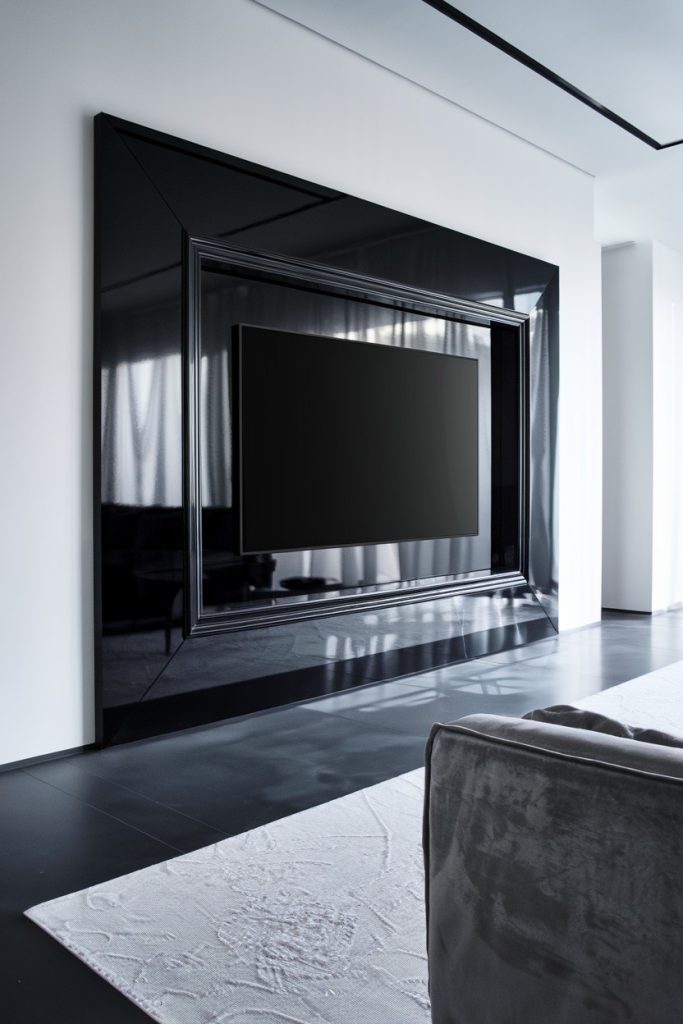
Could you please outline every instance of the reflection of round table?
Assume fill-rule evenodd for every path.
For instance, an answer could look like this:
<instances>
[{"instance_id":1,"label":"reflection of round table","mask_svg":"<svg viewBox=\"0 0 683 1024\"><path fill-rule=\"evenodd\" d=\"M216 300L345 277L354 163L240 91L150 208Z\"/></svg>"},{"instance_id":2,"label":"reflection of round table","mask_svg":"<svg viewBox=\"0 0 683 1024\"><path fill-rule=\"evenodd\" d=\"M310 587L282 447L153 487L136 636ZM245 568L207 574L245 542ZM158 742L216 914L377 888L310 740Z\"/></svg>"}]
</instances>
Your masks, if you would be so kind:
<instances>
[{"instance_id":1,"label":"reflection of round table","mask_svg":"<svg viewBox=\"0 0 683 1024\"><path fill-rule=\"evenodd\" d=\"M182 592L184 581L182 564L178 567L172 566L135 570L134 575L139 587L140 594L143 599L148 598L154 606L160 606L164 620L165 653L170 655L171 645L171 633L173 622L173 611L177 596Z\"/></svg>"},{"instance_id":2,"label":"reflection of round table","mask_svg":"<svg viewBox=\"0 0 683 1024\"><path fill-rule=\"evenodd\" d=\"M342 588L342 582L338 579L313 576L297 576L283 579L280 582L281 587L290 593L311 593L323 591L338 590Z\"/></svg>"},{"instance_id":3,"label":"reflection of round table","mask_svg":"<svg viewBox=\"0 0 683 1024\"><path fill-rule=\"evenodd\" d=\"M203 604L212 605L250 600L252 591L262 592L271 588L273 574L277 561L269 555L227 556L225 552L206 550L202 558Z\"/></svg>"}]
</instances>

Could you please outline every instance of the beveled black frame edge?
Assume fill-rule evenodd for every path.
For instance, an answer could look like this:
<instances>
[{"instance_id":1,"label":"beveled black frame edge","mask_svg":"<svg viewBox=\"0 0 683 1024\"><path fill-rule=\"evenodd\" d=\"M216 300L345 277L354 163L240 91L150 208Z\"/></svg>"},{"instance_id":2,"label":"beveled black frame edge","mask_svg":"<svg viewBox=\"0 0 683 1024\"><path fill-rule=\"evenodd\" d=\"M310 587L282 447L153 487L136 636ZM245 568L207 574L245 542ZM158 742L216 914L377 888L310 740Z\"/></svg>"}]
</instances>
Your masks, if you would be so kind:
<instances>
[{"instance_id":1,"label":"beveled black frame edge","mask_svg":"<svg viewBox=\"0 0 683 1024\"><path fill-rule=\"evenodd\" d=\"M136 123L102 111L96 117L104 118L109 122L113 129L122 135L152 143L161 147L178 151L228 167L237 169L241 172L262 179L270 181L276 179L295 191L319 198L323 197L332 198L345 194L335 189L315 183L280 170L266 167L248 159L236 156Z\"/></svg>"},{"instance_id":2,"label":"beveled black frame edge","mask_svg":"<svg viewBox=\"0 0 683 1024\"><path fill-rule=\"evenodd\" d=\"M461 580L403 587L399 583L393 591L307 601L305 606L298 605L205 615L202 606L202 513L199 462L200 425L198 396L201 349L201 275L203 268L218 270L228 266L292 278L303 283L358 293L358 299L403 302L425 311L446 310L450 318L480 326L489 326L493 322L517 328L520 365L520 388L526 367L525 350L528 346L528 315L514 310L430 292L397 283L282 255L245 249L187 233L184 237L183 274L184 311L183 322L183 476L185 519L184 567L186 580L183 625L184 639L355 611L360 611L455 595L496 590L503 586L528 585L526 571L528 520L528 431L521 426L529 421L528 388L521 388L520 469L519 570L505 573L464 574Z\"/></svg>"}]
</instances>

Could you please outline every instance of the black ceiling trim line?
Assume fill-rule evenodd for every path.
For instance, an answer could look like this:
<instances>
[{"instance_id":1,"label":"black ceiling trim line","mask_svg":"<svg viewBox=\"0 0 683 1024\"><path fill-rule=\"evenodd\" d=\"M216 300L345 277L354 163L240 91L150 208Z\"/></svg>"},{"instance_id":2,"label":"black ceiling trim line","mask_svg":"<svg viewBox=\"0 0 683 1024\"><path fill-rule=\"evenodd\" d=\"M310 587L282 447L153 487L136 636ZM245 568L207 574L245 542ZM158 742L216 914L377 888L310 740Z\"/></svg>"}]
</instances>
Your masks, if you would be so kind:
<instances>
[{"instance_id":1,"label":"black ceiling trim line","mask_svg":"<svg viewBox=\"0 0 683 1024\"><path fill-rule=\"evenodd\" d=\"M633 136L657 151L683 144L683 139L665 143L661 143L602 104L518 48L453 6L445 0L421 0L427 5L469 31L556 86Z\"/></svg>"}]
</instances>

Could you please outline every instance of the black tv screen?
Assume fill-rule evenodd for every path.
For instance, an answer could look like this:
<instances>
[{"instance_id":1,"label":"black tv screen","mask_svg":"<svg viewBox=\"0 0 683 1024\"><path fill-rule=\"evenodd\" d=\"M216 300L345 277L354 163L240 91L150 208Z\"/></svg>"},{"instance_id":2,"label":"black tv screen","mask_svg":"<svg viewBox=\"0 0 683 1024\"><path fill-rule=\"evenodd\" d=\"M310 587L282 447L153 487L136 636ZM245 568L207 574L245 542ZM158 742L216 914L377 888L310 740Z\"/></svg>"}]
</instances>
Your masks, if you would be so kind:
<instances>
[{"instance_id":1,"label":"black tv screen","mask_svg":"<svg viewBox=\"0 0 683 1024\"><path fill-rule=\"evenodd\" d=\"M467 536L478 534L478 365L475 359L356 341L240 325L235 328L233 350L235 391L233 419L238 552L244 554Z\"/></svg>"}]
</instances>

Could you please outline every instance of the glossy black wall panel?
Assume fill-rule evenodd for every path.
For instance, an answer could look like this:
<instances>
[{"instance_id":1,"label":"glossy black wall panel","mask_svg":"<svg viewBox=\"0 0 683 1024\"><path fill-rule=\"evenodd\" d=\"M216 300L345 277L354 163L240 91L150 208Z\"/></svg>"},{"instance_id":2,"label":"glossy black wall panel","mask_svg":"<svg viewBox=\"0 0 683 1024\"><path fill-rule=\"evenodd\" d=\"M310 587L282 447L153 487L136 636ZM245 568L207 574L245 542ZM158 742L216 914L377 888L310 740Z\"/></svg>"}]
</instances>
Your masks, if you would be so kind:
<instances>
[{"instance_id":1,"label":"glossy black wall panel","mask_svg":"<svg viewBox=\"0 0 683 1024\"><path fill-rule=\"evenodd\" d=\"M225 239L261 226L265 227L280 220L299 219L300 212L337 199L341 194L238 159L196 150L191 152L142 138L133 132L127 132L128 145L171 209L190 234Z\"/></svg>"},{"instance_id":2,"label":"glossy black wall panel","mask_svg":"<svg viewBox=\"0 0 683 1024\"><path fill-rule=\"evenodd\" d=\"M529 312L557 268L550 264L419 219L279 172L110 119L116 123L142 168L189 234L220 239L246 248L297 256L426 289Z\"/></svg>"},{"instance_id":3,"label":"glossy black wall panel","mask_svg":"<svg viewBox=\"0 0 683 1024\"><path fill-rule=\"evenodd\" d=\"M181 347L182 227L130 151L123 136L104 118L97 120L96 228L95 487L97 599L96 671L100 712L97 735L104 737L104 718L111 703L140 701L182 640L180 618L167 616L167 596L160 594L155 573L179 572L183 563L182 472ZM166 368L162 387L154 386L150 371L161 359ZM150 415L165 427L150 434Z\"/></svg>"},{"instance_id":4,"label":"glossy black wall panel","mask_svg":"<svg viewBox=\"0 0 683 1024\"><path fill-rule=\"evenodd\" d=\"M250 687L249 708L293 698L297 686L272 683L315 668L321 688L333 669L346 686L364 671L357 637L374 635L365 610L344 613L335 639L307 623L272 626L266 657L256 656L264 630L245 629L226 640L227 660L212 654L207 637L188 635L188 582L194 571L210 568L212 544L224 544L228 504L219 502L201 509L200 554L188 549L187 338L183 327L188 291L183 267L189 234L207 236L252 250L281 254L431 292L528 313L528 433L522 438L532 458L519 513L533 526L503 572L516 561L533 586L513 591L506 631L519 621L556 621L557 593L554 510L557 379L557 269L551 265L284 174L102 115L97 118L96 220L96 482L97 647L100 736L107 741L134 736L142 705L153 705L172 683L173 699L195 700L192 722L236 712L241 699L206 702L198 695L208 677ZM206 401L208 416L198 424L197 475L216 476L210 441L222 423L221 401ZM264 285L244 280L232 282L241 302L269 317L278 304ZM441 605L437 646L463 634L458 603ZM419 606L406 594L406 603L386 613L400 632ZM169 727L161 703L157 721L144 712L146 733ZM217 376L199 370L205 399ZM268 565L253 568L258 587L266 586ZM206 356L224 359L208 332ZM490 631L476 616L464 632ZM300 330L300 322L269 323L273 326ZM306 609L318 615L326 610L311 599ZM460 324L458 330L478 332L482 327ZM382 671L395 671L397 663L387 660Z\"/></svg>"}]
</instances>

